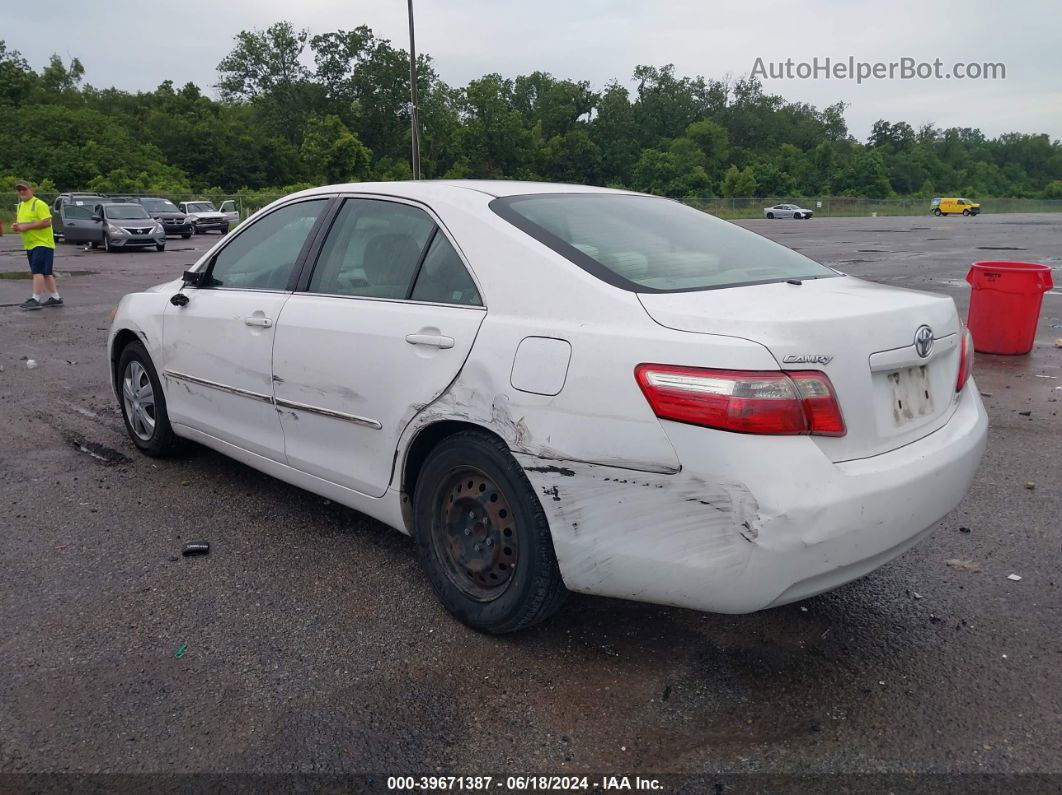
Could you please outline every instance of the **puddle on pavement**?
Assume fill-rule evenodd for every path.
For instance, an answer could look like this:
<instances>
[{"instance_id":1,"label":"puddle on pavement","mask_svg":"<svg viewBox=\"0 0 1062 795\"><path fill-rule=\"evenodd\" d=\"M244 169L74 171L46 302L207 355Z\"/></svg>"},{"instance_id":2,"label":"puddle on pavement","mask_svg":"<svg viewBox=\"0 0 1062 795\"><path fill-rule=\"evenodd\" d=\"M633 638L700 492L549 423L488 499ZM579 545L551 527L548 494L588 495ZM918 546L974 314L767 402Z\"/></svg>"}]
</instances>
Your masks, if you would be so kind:
<instances>
[{"instance_id":1,"label":"puddle on pavement","mask_svg":"<svg viewBox=\"0 0 1062 795\"><path fill-rule=\"evenodd\" d=\"M978 246L977 250L1007 251L1022 251L1027 250L1019 247L1001 246Z\"/></svg>"}]
</instances>

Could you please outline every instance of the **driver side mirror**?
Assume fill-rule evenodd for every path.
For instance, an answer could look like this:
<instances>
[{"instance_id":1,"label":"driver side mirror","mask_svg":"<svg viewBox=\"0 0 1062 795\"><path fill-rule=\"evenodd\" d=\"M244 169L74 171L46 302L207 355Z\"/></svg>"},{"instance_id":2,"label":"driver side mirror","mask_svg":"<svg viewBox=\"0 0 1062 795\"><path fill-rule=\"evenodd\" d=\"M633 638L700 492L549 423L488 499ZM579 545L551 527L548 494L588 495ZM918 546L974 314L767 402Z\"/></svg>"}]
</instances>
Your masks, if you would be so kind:
<instances>
[{"instance_id":1,"label":"driver side mirror","mask_svg":"<svg viewBox=\"0 0 1062 795\"><path fill-rule=\"evenodd\" d=\"M182 275L182 279L185 286L199 287L206 282L206 271L190 271L185 271Z\"/></svg>"},{"instance_id":2,"label":"driver side mirror","mask_svg":"<svg viewBox=\"0 0 1062 795\"><path fill-rule=\"evenodd\" d=\"M102 214L97 212L92 215L92 220L95 222L102 222L103 218Z\"/></svg>"}]
</instances>

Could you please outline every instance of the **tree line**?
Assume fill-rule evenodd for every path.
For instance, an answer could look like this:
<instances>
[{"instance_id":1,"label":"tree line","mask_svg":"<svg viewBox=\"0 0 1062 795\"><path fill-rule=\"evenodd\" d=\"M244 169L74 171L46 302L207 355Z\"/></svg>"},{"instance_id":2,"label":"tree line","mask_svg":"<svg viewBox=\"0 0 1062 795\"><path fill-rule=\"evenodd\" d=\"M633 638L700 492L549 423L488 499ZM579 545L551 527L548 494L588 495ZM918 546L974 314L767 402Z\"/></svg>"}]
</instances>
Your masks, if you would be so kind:
<instances>
[{"instance_id":1,"label":"tree line","mask_svg":"<svg viewBox=\"0 0 1062 795\"><path fill-rule=\"evenodd\" d=\"M636 67L631 91L617 80L596 91L589 82L559 79L543 71L511 78L493 72L457 88L442 82L429 55L419 55L417 75L422 167L425 178L517 178L614 186L679 197L748 197L961 195L1062 198L1062 145L1045 134L1009 133L991 139L975 128L948 128L878 120L865 142L849 134L841 101L822 109L767 93L756 79L720 80L679 76L672 65ZM314 35L283 21L262 30L242 31L218 66L217 100L192 83L179 87L167 80L152 92L133 92L87 85L81 61L55 56L38 72L0 39L0 182L29 177L46 189L91 189L110 192L291 189L301 185L410 178L410 81L408 53L365 27Z\"/></svg>"}]
</instances>

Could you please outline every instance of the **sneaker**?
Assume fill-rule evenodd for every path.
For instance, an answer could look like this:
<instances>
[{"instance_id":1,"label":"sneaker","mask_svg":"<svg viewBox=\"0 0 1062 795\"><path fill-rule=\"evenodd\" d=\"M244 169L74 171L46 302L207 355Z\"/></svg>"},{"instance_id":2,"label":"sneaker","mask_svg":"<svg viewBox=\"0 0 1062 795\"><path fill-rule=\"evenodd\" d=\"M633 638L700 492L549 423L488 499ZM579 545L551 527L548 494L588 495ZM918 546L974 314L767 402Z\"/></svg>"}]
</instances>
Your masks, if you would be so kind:
<instances>
[{"instance_id":1,"label":"sneaker","mask_svg":"<svg viewBox=\"0 0 1062 795\"><path fill-rule=\"evenodd\" d=\"M25 311L34 310L38 310L42 308L42 304L35 298L31 297L20 305L20 309Z\"/></svg>"},{"instance_id":2,"label":"sneaker","mask_svg":"<svg viewBox=\"0 0 1062 795\"><path fill-rule=\"evenodd\" d=\"M58 307L63 306L64 303L61 297L57 299L52 297L48 297L46 301L43 302L42 307Z\"/></svg>"}]
</instances>

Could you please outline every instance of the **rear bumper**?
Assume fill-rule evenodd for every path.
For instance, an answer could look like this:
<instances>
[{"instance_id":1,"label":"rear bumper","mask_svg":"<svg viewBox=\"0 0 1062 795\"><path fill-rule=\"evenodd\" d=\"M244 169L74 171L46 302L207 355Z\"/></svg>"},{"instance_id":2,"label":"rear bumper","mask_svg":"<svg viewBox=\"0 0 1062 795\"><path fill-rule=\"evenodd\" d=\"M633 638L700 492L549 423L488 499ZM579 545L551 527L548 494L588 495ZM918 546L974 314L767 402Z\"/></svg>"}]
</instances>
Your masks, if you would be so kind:
<instances>
[{"instance_id":1,"label":"rear bumper","mask_svg":"<svg viewBox=\"0 0 1062 795\"><path fill-rule=\"evenodd\" d=\"M677 475L654 475L592 465L550 462L518 455L549 519L562 576L571 590L725 613L745 613L813 596L867 574L913 546L962 500L973 480L985 447L988 420L974 383L969 382L949 423L929 436L897 450L860 461L832 464L807 437L759 437L724 433L668 422L664 424L684 469Z\"/></svg>"}]
</instances>

